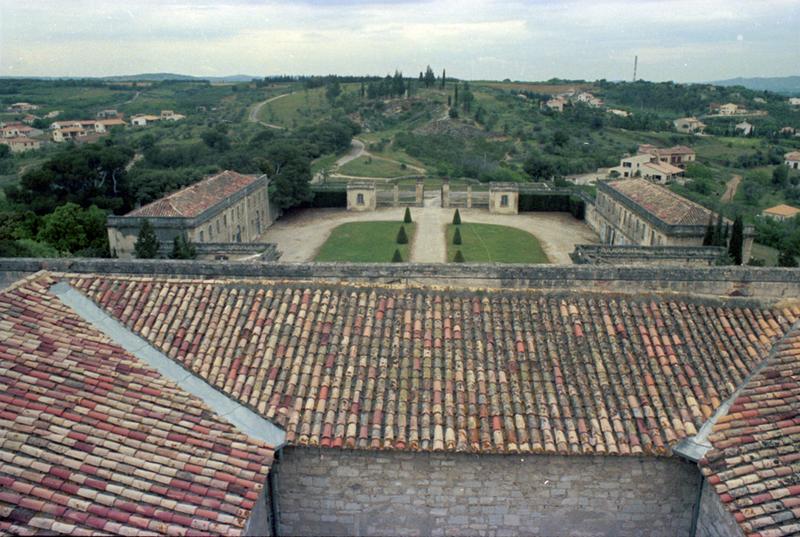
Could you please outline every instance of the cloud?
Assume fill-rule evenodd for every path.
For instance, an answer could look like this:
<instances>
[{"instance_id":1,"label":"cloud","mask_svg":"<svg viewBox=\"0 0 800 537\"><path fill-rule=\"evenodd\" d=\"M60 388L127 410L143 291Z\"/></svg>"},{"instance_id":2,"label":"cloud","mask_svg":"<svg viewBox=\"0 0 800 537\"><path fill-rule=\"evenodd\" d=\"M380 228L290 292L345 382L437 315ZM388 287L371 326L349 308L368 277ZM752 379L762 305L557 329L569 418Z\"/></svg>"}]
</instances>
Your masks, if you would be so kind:
<instances>
[{"instance_id":1,"label":"cloud","mask_svg":"<svg viewBox=\"0 0 800 537\"><path fill-rule=\"evenodd\" d=\"M800 3L796 0L547 0L523 1L477 0L324 0L280 1L144 0L123 3L111 0L36 1L0 0L0 74L61 75L85 76L154 71L167 71L194 74L246 72L257 75L276 73L383 73L397 69L413 73L428 64L445 68L454 76L474 78L628 78L633 55L639 54L643 72L651 79L703 80L713 76L797 74L800 39L795 29L800 25Z\"/></svg>"}]
</instances>

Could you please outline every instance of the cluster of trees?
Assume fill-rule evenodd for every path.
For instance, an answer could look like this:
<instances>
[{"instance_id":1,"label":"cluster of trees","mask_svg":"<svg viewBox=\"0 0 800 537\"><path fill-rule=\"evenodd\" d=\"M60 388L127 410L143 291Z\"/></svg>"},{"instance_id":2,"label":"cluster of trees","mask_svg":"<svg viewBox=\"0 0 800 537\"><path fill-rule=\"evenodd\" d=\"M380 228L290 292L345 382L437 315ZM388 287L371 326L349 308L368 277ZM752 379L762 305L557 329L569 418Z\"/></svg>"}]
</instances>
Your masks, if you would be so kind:
<instances>
[{"instance_id":1,"label":"cluster of trees","mask_svg":"<svg viewBox=\"0 0 800 537\"><path fill-rule=\"evenodd\" d=\"M105 224L108 213L123 214L221 169L233 169L243 173L267 173L272 177L271 194L273 203L283 210L311 200L310 162L321 155L346 150L359 127L340 114L328 120L290 132L262 131L248 140L234 138L226 127L209 127L202 131L198 141L187 143L160 142L152 136L143 136L136 148L109 136L100 143L66 147L52 156L39 167L26 171L18 184L5 188L7 203L0 212L0 256L54 256L58 255L109 256ZM129 172L126 168L138 151L142 157Z\"/></svg>"},{"instance_id":2,"label":"cluster of trees","mask_svg":"<svg viewBox=\"0 0 800 537\"><path fill-rule=\"evenodd\" d=\"M796 258L800 256L800 217L796 217L786 221L779 221L769 218L758 218L755 223L756 236L759 243L767 245L778 250L779 254L778 261L779 266L797 266L797 262Z\"/></svg>"},{"instance_id":3,"label":"cluster of trees","mask_svg":"<svg viewBox=\"0 0 800 537\"><path fill-rule=\"evenodd\" d=\"M382 79L368 82L365 88L362 82L361 94L369 99L374 99L392 97L402 97L408 90L409 94L413 91L411 86L412 82L404 79L402 72L396 71L393 76L388 74Z\"/></svg>"}]
</instances>

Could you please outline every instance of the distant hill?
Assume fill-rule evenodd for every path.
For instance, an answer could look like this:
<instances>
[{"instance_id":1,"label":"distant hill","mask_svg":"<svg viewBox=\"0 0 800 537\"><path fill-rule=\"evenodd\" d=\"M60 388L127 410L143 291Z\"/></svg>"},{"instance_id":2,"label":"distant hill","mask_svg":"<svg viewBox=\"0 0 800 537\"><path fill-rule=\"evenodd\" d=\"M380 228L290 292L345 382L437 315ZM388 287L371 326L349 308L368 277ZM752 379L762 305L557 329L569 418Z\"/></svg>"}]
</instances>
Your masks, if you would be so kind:
<instances>
[{"instance_id":1,"label":"distant hill","mask_svg":"<svg viewBox=\"0 0 800 537\"><path fill-rule=\"evenodd\" d=\"M173 73L142 73L144 74L124 75L119 75L100 77L73 77L25 76L10 76L6 75L0 76L0 79L19 79L42 80L98 80L114 82L125 81L147 81L158 82L167 80L174 81L198 81L221 82L249 82L254 79L261 79L264 77L240 74L224 76L208 76L208 77L179 74Z\"/></svg>"},{"instance_id":2,"label":"distant hill","mask_svg":"<svg viewBox=\"0 0 800 537\"><path fill-rule=\"evenodd\" d=\"M784 77L760 77L748 78L738 77L736 78L712 82L712 84L723 86L742 86L749 89L759 91L764 91L764 90L787 95L800 95L800 76L788 76Z\"/></svg>"},{"instance_id":3,"label":"distant hill","mask_svg":"<svg viewBox=\"0 0 800 537\"><path fill-rule=\"evenodd\" d=\"M103 80L114 81L152 81L179 80L192 81L207 80L213 82L248 82L254 79L259 79L263 77L239 74L224 76L207 76L209 77L187 75L171 73L142 73L144 74L126 75L121 75L102 77Z\"/></svg>"}]
</instances>

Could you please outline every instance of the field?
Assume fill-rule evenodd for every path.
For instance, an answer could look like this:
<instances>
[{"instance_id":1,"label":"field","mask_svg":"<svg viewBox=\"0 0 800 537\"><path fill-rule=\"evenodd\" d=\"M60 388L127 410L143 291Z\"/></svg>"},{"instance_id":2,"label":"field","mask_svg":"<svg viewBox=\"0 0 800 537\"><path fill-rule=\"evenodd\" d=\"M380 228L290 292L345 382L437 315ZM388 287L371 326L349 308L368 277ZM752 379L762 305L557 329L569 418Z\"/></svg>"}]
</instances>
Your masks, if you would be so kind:
<instances>
[{"instance_id":1,"label":"field","mask_svg":"<svg viewBox=\"0 0 800 537\"><path fill-rule=\"evenodd\" d=\"M290 93L266 104L261 108L258 120L289 128L324 118L330 115L333 109L326 97L325 88L304 89L298 86ZM342 91L351 91L354 89L344 85Z\"/></svg>"},{"instance_id":2,"label":"field","mask_svg":"<svg viewBox=\"0 0 800 537\"><path fill-rule=\"evenodd\" d=\"M456 250L460 249L466 262L524 263L529 264L541 264L550 262L536 237L522 230L505 226L489 224L478 224L462 223L459 227L451 224L447 228L447 260L452 260ZM462 245L453 245L453 238L457 227L461 229Z\"/></svg>"},{"instance_id":3,"label":"field","mask_svg":"<svg viewBox=\"0 0 800 537\"><path fill-rule=\"evenodd\" d=\"M404 168L396 162L374 157L362 156L347 163L337 171L342 174L362 177L391 178L414 174L417 172L409 168Z\"/></svg>"},{"instance_id":4,"label":"field","mask_svg":"<svg viewBox=\"0 0 800 537\"><path fill-rule=\"evenodd\" d=\"M395 250L399 248L403 261L408 261L410 248L415 233L415 224L404 224L398 221L374 221L370 222L356 222L342 224L334 229L315 257L314 261L341 262L390 262ZM409 239L408 244L400 245L395 242L400 225L404 225Z\"/></svg>"}]
</instances>

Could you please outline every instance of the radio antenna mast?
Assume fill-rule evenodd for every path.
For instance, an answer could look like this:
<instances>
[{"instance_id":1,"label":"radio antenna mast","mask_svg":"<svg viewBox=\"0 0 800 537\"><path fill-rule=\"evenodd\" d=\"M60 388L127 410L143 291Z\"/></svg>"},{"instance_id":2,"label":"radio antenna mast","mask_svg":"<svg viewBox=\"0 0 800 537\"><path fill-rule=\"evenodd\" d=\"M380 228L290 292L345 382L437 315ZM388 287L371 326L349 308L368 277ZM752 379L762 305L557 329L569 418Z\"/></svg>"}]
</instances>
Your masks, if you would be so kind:
<instances>
[{"instance_id":1,"label":"radio antenna mast","mask_svg":"<svg viewBox=\"0 0 800 537\"><path fill-rule=\"evenodd\" d=\"M638 59L638 55L635 56L633 75L633 82L636 82L637 74Z\"/></svg>"}]
</instances>

